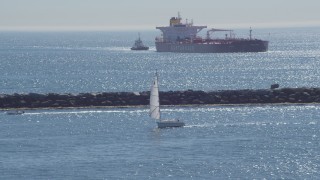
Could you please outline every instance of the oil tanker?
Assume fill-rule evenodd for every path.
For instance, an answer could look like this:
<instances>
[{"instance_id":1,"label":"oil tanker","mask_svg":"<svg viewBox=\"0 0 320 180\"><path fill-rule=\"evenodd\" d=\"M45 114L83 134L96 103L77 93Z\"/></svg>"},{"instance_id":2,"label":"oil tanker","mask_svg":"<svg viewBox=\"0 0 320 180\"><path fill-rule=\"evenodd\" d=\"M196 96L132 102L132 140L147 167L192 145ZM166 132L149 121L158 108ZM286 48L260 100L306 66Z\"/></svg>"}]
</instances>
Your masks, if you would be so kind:
<instances>
[{"instance_id":1,"label":"oil tanker","mask_svg":"<svg viewBox=\"0 0 320 180\"><path fill-rule=\"evenodd\" d=\"M208 30L205 38L199 37L197 34L203 29L207 28L207 26L194 26L192 20L189 24L187 19L185 23L180 22L182 21L179 12L177 17L172 17L170 20L170 25L162 27L156 27L156 29L159 29L162 33L161 37L156 37L155 42L157 52L168 52L191 53L221 53L244 52L264 52L268 51L268 41L252 38L252 31L250 27L249 38L236 38L233 30L221 29L217 29L213 28ZM215 32L227 32L223 38L211 38L211 35Z\"/></svg>"}]
</instances>

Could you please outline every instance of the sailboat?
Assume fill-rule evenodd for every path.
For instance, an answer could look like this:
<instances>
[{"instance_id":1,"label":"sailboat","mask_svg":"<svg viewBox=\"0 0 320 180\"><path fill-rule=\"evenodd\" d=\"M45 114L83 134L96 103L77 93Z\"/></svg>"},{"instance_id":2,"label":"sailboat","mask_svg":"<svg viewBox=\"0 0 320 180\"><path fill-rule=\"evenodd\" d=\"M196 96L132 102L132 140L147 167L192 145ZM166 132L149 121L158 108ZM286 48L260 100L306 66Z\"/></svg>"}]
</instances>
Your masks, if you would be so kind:
<instances>
[{"instance_id":1,"label":"sailboat","mask_svg":"<svg viewBox=\"0 0 320 180\"><path fill-rule=\"evenodd\" d=\"M160 108L159 95L158 76L157 72L156 71L155 78L151 87L150 98L150 117L156 120L159 129L160 128L178 127L182 127L186 124L185 123L177 119L173 119L167 120L161 119Z\"/></svg>"}]
</instances>

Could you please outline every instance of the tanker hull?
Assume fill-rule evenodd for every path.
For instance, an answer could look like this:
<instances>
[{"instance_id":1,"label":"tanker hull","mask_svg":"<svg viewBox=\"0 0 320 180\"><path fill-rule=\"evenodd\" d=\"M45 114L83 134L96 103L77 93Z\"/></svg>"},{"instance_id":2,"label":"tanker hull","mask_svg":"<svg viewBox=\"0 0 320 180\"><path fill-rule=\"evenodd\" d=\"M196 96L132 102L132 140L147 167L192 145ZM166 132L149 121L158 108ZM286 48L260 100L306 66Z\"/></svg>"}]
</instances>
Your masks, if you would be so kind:
<instances>
[{"instance_id":1,"label":"tanker hull","mask_svg":"<svg viewBox=\"0 0 320 180\"><path fill-rule=\"evenodd\" d=\"M217 44L211 43L213 44L199 43L174 43L156 42L156 48L157 52L169 52L190 53L222 53L243 52L264 52L268 51L268 41L258 40L238 40L240 41L235 41L230 43L222 44Z\"/></svg>"}]
</instances>

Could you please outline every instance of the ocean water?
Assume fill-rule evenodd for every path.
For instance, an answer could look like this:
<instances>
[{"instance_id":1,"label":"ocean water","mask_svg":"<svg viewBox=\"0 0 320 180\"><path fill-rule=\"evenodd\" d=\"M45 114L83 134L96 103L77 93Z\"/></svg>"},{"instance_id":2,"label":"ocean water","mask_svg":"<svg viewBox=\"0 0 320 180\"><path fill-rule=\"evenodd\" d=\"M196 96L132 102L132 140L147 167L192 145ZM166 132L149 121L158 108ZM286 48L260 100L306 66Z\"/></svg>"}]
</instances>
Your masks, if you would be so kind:
<instances>
[{"instance_id":1,"label":"ocean water","mask_svg":"<svg viewBox=\"0 0 320 180\"><path fill-rule=\"evenodd\" d=\"M199 54L159 53L155 52L154 38L158 35L158 31L141 32L142 39L146 45L150 46L151 51L135 52L129 50L137 36L137 32L86 32L48 33L31 32L27 33L17 32L0 32L0 58L1 62L0 93L27 93L31 92L40 93L54 92L59 93L99 92L112 91L145 91L150 89L150 82L156 69L160 72L161 90L185 90L189 89L200 90L247 89L260 89L269 88L271 84L278 83L282 87L320 87L319 67L320 63L320 35L317 28L302 29L278 29L256 30L252 32L254 37L270 40L270 47L268 53L243 53ZM247 37L248 32L240 29L238 37Z\"/></svg>"},{"instance_id":2,"label":"ocean water","mask_svg":"<svg viewBox=\"0 0 320 180\"><path fill-rule=\"evenodd\" d=\"M162 107L162 116L169 118L178 118L185 121L187 127L171 129L157 129L155 122L148 117L148 107L116 108L59 109L49 109L27 110L25 114L17 116L7 115L5 111L0 111L0 179L265 179L318 179L320 175L320 105L315 104L307 105L267 105ZM320 34L317 28L293 28L289 29L258 29L253 32L255 37L270 40L269 51L264 53L196 54L162 53L155 52L154 39L158 32L154 31L141 32L143 42L150 47L149 51L139 52L129 51L137 36L137 32L0 32L0 94L27 93L69 93L123 91L132 92L149 90L153 74L157 68L160 75L160 87L162 91L177 90L187 90L262 89L269 88L271 84L279 83L281 87L320 87L320 73L319 69L320 51ZM246 36L249 32L239 29L239 36Z\"/></svg>"}]
</instances>

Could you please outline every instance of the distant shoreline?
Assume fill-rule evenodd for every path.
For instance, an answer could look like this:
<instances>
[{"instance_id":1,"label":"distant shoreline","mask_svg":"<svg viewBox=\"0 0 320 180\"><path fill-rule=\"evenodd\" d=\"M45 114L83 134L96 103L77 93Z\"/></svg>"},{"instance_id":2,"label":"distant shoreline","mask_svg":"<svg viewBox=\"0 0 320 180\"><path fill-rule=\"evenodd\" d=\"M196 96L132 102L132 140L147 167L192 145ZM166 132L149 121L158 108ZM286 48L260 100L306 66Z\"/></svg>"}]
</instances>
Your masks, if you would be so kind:
<instances>
[{"instance_id":1,"label":"distant shoreline","mask_svg":"<svg viewBox=\"0 0 320 180\"><path fill-rule=\"evenodd\" d=\"M123 32L159 32L153 28L155 27L153 26L143 26L145 27L133 28L102 28L67 28L45 27L41 28L23 27L0 27L0 32L46 32L50 33L50 32L54 33L57 32L57 33L66 32L111 32L109 33L118 32L116 33ZM273 29L277 30L286 29L293 29L314 28L319 28L320 24L307 24L303 25L303 24L299 25L293 24L284 26L279 24L278 25L270 26L255 26L254 28L259 30L263 29L267 30L268 29ZM241 30L246 30L251 26L247 25L242 25L244 26L237 26L231 27L232 29ZM215 24L216 25L211 24L207 24L207 26L218 26Z\"/></svg>"}]
</instances>

